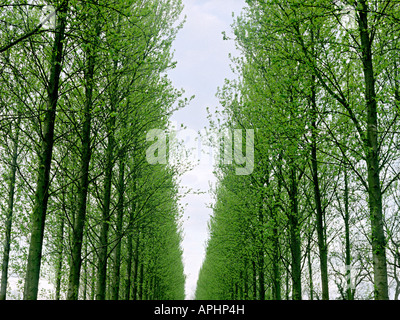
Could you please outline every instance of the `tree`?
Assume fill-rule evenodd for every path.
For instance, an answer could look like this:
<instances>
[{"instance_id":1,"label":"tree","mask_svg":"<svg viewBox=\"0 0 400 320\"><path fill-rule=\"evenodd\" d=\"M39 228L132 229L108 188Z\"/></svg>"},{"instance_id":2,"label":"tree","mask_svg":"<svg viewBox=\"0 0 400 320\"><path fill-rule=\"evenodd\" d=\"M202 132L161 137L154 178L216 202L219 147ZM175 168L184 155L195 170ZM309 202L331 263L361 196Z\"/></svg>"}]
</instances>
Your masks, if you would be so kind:
<instances>
[{"instance_id":1,"label":"tree","mask_svg":"<svg viewBox=\"0 0 400 320\"><path fill-rule=\"evenodd\" d=\"M168 118L174 109L184 106L188 102L180 99L184 91L175 89L164 72L176 64L172 61L171 44L182 24L178 19L182 9L181 1L142 1L119 3L62 1L58 3L47 3L55 6L56 24L48 26L49 18L41 24L43 4L35 1L29 4L5 5L0 24L1 49L0 64L2 85L0 90L1 114L1 171L8 172L0 177L8 180L10 200L2 206L2 216L10 218L0 228L7 230L4 262L9 255L11 269L19 274L26 273L24 299L37 299L39 294L39 280L54 284L54 299L77 299L82 298L113 299L152 298L184 299L184 278L182 261L179 199L175 179L181 170L177 167L148 165L146 158L146 132L154 128L168 129ZM8 278L4 267L1 291L5 292ZM9 252L18 231L19 240L15 242L15 252ZM125 271L133 278L124 283ZM29 246L28 260L26 254L27 242Z\"/></svg>"},{"instance_id":2,"label":"tree","mask_svg":"<svg viewBox=\"0 0 400 320\"><path fill-rule=\"evenodd\" d=\"M258 234L270 234L261 237L263 244L257 256L267 263L257 272L257 259L252 255L253 275L253 298L257 289L271 288L273 298L278 300L279 278L286 279L285 298L299 299L304 296L302 270L307 260L309 274L310 298L330 299L332 290L331 282L334 278L341 298L353 299L357 296L384 300L389 298L388 266L396 266L396 245L387 245L392 235L387 223L394 229L393 213L398 211L393 205L395 198L391 193L398 178L398 152L393 148L397 139L398 113L398 82L396 50L398 31L394 26L398 18L398 7L396 1L307 1L251 0L233 26L237 46L242 56L233 60L238 80L227 80L219 93L225 129L254 129L257 134L254 147L256 156L254 171L236 197L243 193L249 197L256 191L253 201L263 194L263 211L256 205L242 210L241 224L258 214ZM210 283L222 277L210 260L217 259L211 252L218 242L212 230L220 230L225 223L220 221L221 210L218 205L214 208L215 224L210 226L211 234L203 267L198 280L198 298L214 297L217 293ZM218 248L220 264L233 265L228 274L244 274L244 265L232 264L228 255ZM221 185L231 188L240 185L225 168L218 178ZM226 226L218 237L239 233L234 226ZM269 255L274 262L279 257L286 272L279 274L280 266L266 261ZM257 245L253 243L247 245L257 253ZM235 281L230 277L221 281L227 284ZM318 269L313 263L315 255L319 261ZM217 204L225 197L217 193ZM230 286L230 291L235 299L235 290ZM314 236L318 251L314 252ZM359 231L351 237L353 228ZM385 255L389 247L390 259ZM273 227L278 223L280 232ZM318 272L320 280L313 278ZM229 220L236 221L236 215ZM343 252L337 249L343 246Z\"/></svg>"},{"instance_id":3,"label":"tree","mask_svg":"<svg viewBox=\"0 0 400 320\"><path fill-rule=\"evenodd\" d=\"M44 112L43 129L41 141L41 151L38 155L38 172L35 196L35 202L32 213L32 226L27 269L24 293L24 299L29 300L36 300L38 288L43 237L49 194L49 188L51 163L53 150L55 118L59 93L59 86L63 55L65 31L67 22L68 1L63 1L57 13L57 23L55 31L55 36L50 64L50 71L47 89L47 97L46 108Z\"/></svg>"}]
</instances>

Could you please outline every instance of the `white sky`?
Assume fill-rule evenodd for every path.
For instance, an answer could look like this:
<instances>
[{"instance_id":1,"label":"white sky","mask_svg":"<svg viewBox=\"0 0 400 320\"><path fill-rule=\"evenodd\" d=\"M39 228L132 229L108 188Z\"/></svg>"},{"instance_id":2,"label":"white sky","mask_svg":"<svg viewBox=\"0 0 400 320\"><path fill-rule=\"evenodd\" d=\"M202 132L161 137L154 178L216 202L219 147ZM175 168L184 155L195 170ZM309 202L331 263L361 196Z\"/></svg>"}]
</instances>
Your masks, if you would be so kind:
<instances>
[{"instance_id":1,"label":"white sky","mask_svg":"<svg viewBox=\"0 0 400 320\"><path fill-rule=\"evenodd\" d=\"M198 131L208 126L206 107L213 111L218 104L218 100L215 96L218 87L222 86L226 77L232 79L235 76L231 73L229 54L238 55L233 41L224 41L222 35L223 30L230 36L233 21L232 12L239 13L245 4L245 0L183 0L184 10L182 14L187 16L185 25L180 31L174 44L175 55L174 60L178 63L176 68L168 73L176 88L183 88L186 92L185 97L196 96L189 106L179 111L173 116L172 120L177 122L177 128L181 124L185 125L188 129ZM207 224L211 211L208 207L212 200L208 192L210 188L209 184L215 182L213 174L213 168L205 156L205 161L201 162L197 167L183 176L181 186L201 190L207 193L199 195L190 194L182 201L187 204L184 217L184 236L183 243L185 271L187 277L186 284L186 299L193 299L199 270L203 261L205 250L205 242L208 236Z\"/></svg>"}]
</instances>

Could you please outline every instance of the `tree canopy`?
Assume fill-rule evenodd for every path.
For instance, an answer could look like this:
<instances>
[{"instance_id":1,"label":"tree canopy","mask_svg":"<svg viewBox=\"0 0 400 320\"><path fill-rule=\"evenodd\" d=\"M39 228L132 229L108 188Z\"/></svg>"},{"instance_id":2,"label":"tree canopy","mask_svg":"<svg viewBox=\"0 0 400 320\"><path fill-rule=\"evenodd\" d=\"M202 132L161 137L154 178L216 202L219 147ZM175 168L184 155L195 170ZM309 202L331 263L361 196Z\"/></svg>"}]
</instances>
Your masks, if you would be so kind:
<instances>
[{"instance_id":1,"label":"tree canopy","mask_svg":"<svg viewBox=\"0 0 400 320\"><path fill-rule=\"evenodd\" d=\"M399 116L398 73L399 1L346 1L248 0L245 9L233 24L234 38L241 55L232 60L239 80L227 80L218 93L225 121L216 130L255 129L255 169L251 175L240 177L222 163L217 168L219 182L215 191L215 204L204 263L200 272L196 294L197 299L370 299L399 299L398 267L399 221L397 204L399 169L398 134Z\"/></svg>"},{"instance_id":2,"label":"tree canopy","mask_svg":"<svg viewBox=\"0 0 400 320\"><path fill-rule=\"evenodd\" d=\"M2 268L0 299L10 298L35 299L42 297L73 300L80 299L184 299L184 277L181 244L182 236L178 186L178 166L150 165L146 160L146 150L150 144L146 139L146 133L153 128L167 130L170 116L174 109L185 104L182 90L175 89L165 72L174 67L171 45L183 22L180 17L182 6L181 0L97 1L62 0L50 1L3 1L0 7L0 166L2 191L0 229Z\"/></svg>"}]
</instances>

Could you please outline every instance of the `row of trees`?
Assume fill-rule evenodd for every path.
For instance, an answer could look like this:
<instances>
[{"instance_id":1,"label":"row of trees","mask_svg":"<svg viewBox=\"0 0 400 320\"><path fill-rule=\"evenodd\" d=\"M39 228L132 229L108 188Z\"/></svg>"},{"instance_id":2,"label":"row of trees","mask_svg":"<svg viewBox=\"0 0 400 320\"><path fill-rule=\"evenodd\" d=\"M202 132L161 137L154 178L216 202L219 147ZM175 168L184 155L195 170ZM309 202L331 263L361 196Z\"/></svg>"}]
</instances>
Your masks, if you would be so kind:
<instances>
[{"instance_id":1,"label":"row of trees","mask_svg":"<svg viewBox=\"0 0 400 320\"><path fill-rule=\"evenodd\" d=\"M185 278L183 272L179 198L176 179L180 168L160 165L149 165L146 159L146 150L151 142L146 141L146 132L154 128L164 129L168 127L168 119L175 106L186 104L181 98L183 92L175 90L164 72L173 67L171 44L182 24L178 21L182 8L181 0L142 0L136 1L68 0L38 1L2 1L0 17L0 188L3 195L0 204L1 275L0 299L15 298L38 299L39 283L49 290L43 297L58 299L183 299Z\"/></svg>"},{"instance_id":2,"label":"row of trees","mask_svg":"<svg viewBox=\"0 0 400 320\"><path fill-rule=\"evenodd\" d=\"M400 291L398 270L400 266L399 169L399 110L400 104L398 67L400 62L399 34L400 4L397 0L343 0L339 1L317 0L248 0L243 13L235 21L234 30L241 57L234 59L238 81L227 81L219 93L225 123L218 130L253 129L257 132L254 144L255 168L252 175L238 177L231 166L219 165L217 171L219 180L215 193L214 213L210 223L210 238L207 244L206 256L199 275L196 298L201 299L368 299L398 299Z\"/></svg>"}]
</instances>

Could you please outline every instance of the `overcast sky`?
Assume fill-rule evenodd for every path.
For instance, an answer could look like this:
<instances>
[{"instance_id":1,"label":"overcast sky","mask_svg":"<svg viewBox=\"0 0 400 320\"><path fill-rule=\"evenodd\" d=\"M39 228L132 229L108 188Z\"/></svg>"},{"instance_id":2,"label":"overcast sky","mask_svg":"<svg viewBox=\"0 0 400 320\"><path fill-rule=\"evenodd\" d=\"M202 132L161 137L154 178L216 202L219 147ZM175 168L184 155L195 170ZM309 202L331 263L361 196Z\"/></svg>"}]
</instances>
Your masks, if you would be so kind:
<instances>
[{"instance_id":1,"label":"overcast sky","mask_svg":"<svg viewBox=\"0 0 400 320\"><path fill-rule=\"evenodd\" d=\"M180 31L174 44L174 59L177 63L177 67L168 73L176 88L183 88L186 92L185 97L196 96L189 106L175 113L172 120L177 122L177 127L183 124L190 130L199 131L208 125L206 107L213 111L219 102L215 96L218 87L222 86L225 78L234 78L230 68L229 53L238 56L233 41L224 41L222 35L223 30L230 34L233 21L232 12L239 13L245 4L245 0L182 0L185 8L182 14L187 16L185 25ZM185 271L187 277L186 288L186 295L188 299L193 298L199 270L203 261L205 250L205 242L208 236L207 229L207 224L211 211L208 207L212 200L208 192L210 188L210 183L214 183L215 179L212 173L213 167L205 156L202 162L194 169L183 176L181 186L200 190L207 193L199 195L192 194L183 199L186 204L184 219L184 236L183 243Z\"/></svg>"}]
</instances>

